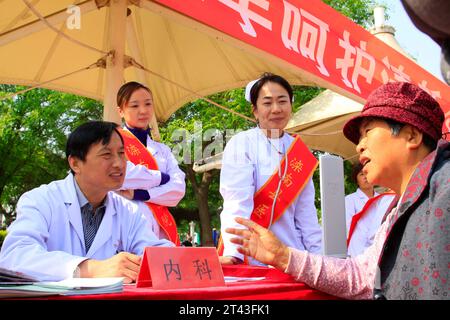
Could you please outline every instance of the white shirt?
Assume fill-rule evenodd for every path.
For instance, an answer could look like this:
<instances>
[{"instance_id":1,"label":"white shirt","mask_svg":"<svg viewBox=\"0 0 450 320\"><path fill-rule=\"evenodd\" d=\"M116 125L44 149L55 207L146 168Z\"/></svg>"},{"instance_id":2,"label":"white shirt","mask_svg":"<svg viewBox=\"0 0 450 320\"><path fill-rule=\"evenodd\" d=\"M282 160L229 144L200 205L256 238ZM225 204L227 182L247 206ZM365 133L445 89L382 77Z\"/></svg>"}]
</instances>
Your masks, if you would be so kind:
<instances>
[{"instance_id":1,"label":"white shirt","mask_svg":"<svg viewBox=\"0 0 450 320\"><path fill-rule=\"evenodd\" d=\"M55 181L47 185L43 185L23 194L20 198L17 207L17 218L10 226L0 253L0 267L24 273L36 278L41 281L56 281L72 277L77 266L83 261L89 258L103 260L110 258L122 250L142 256L145 246L174 246L171 242L164 240L158 240L151 231L146 219L138 210L137 205L113 192L108 192L105 202L106 208L104 216L89 251L85 253L85 242L80 208L73 180L73 175L69 174L64 180Z\"/></svg>"},{"instance_id":2,"label":"white shirt","mask_svg":"<svg viewBox=\"0 0 450 320\"><path fill-rule=\"evenodd\" d=\"M361 211L365 204L369 199L369 198L359 187L355 192L346 196L345 197L346 222L346 226L347 234L348 236L348 234L353 216ZM378 196L378 193L374 191L374 196Z\"/></svg>"},{"instance_id":3,"label":"white shirt","mask_svg":"<svg viewBox=\"0 0 450 320\"><path fill-rule=\"evenodd\" d=\"M135 165L128 160L125 181L121 188L122 190L133 189L131 190L140 189L147 190L150 196L149 202L170 207L176 206L183 197L185 193L185 173L179 168L178 163L171 151L169 147L161 143L154 141L149 137L147 137L147 148L156 160L159 170L150 170L142 165ZM165 232L161 230L159 225L148 206L143 201L134 201L139 207L149 221L155 234L160 238L167 238ZM170 176L170 180L165 185L159 185L161 181L161 176L160 172L166 173Z\"/></svg>"},{"instance_id":4,"label":"white shirt","mask_svg":"<svg viewBox=\"0 0 450 320\"><path fill-rule=\"evenodd\" d=\"M352 235L352 237L347 250L348 255L352 257L362 254L367 248L371 246L374 241L375 236L382 222L382 220L396 194L387 194L383 195L370 205L365 214L360 218Z\"/></svg>"},{"instance_id":5,"label":"white shirt","mask_svg":"<svg viewBox=\"0 0 450 320\"><path fill-rule=\"evenodd\" d=\"M237 246L230 242L231 235L225 232L227 227L243 228L233 220L237 216L250 218L253 208L253 200L255 192L262 187L279 166L282 156L275 149L279 150L284 154L294 140L292 136L285 133L280 139L270 139L273 145L269 143L268 139L258 127L237 134L230 139L223 153L222 168L220 178L220 192L224 199L223 210L220 216L221 220L221 232L224 245L224 256L232 256L243 259L242 255L236 250ZM321 253L321 229L318 223L317 213L314 204L315 193L312 178L306 184L302 192L286 210L282 216L269 229L287 246L316 253ZM249 264L261 264L250 258Z\"/></svg>"}]
</instances>

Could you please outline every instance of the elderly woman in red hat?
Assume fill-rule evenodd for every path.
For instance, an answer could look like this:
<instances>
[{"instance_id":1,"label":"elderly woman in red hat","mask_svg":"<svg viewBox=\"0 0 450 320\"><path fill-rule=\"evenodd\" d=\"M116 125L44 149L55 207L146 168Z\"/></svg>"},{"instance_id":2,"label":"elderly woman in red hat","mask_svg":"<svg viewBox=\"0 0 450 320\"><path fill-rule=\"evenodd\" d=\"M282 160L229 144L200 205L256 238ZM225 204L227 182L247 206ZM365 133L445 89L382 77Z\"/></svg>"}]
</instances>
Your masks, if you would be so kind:
<instances>
[{"instance_id":1,"label":"elderly woman in red hat","mask_svg":"<svg viewBox=\"0 0 450 320\"><path fill-rule=\"evenodd\" d=\"M376 235L373 245L362 254L354 258L341 259L313 254L285 246L269 231L251 221L240 218L235 219L249 229L227 229L229 233L239 236L231 240L240 246L239 251L287 273L312 287L340 297L356 299L450 299L449 282L450 276L449 259L450 251L449 234L450 220L448 216L450 209L450 143L441 138L444 115L439 105L431 96L414 84L398 82L382 85L369 96L361 114L348 121L343 130L346 137L356 144L363 170L370 183L391 188L399 198L387 212L383 223Z\"/></svg>"}]
</instances>

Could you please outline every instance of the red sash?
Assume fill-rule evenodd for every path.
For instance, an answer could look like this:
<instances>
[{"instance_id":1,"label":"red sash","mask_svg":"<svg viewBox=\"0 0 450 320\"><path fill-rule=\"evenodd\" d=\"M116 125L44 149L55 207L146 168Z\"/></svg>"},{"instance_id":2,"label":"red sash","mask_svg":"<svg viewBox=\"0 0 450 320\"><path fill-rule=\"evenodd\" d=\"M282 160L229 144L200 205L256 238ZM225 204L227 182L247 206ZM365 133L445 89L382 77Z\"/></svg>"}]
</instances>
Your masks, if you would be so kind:
<instances>
[{"instance_id":1,"label":"red sash","mask_svg":"<svg viewBox=\"0 0 450 320\"><path fill-rule=\"evenodd\" d=\"M371 208L372 210L371 206L384 196L388 195L392 195L395 193L390 192L386 192L388 193L383 193L371 198L366 202L361 211L353 216L352 219L349 231L347 242L347 247L349 246L351 239L352 236L356 228L358 222Z\"/></svg>"},{"instance_id":2,"label":"red sash","mask_svg":"<svg viewBox=\"0 0 450 320\"><path fill-rule=\"evenodd\" d=\"M119 130L124 141L125 151L128 160L135 164L145 165L148 169L155 170L159 170L158 165L155 159L146 147L130 132L126 130L120 129ZM172 241L176 246L180 246L180 242L177 230L176 222L166 206L159 205L149 202L145 202L150 209L162 230L164 230L170 241Z\"/></svg>"},{"instance_id":3,"label":"red sash","mask_svg":"<svg viewBox=\"0 0 450 320\"><path fill-rule=\"evenodd\" d=\"M283 181L282 181L274 212L272 224L276 222L284 213L301 192L312 175L318 164L317 160L300 138L298 135L293 142L286 153L288 159L287 172ZM274 173L258 191L254 194L254 207L250 219L255 222L266 228L269 227L272 206L280 178L278 174L278 167ZM218 254L223 255L224 245L221 237L218 244ZM285 168L286 156L284 156L280 164L281 168Z\"/></svg>"}]
</instances>

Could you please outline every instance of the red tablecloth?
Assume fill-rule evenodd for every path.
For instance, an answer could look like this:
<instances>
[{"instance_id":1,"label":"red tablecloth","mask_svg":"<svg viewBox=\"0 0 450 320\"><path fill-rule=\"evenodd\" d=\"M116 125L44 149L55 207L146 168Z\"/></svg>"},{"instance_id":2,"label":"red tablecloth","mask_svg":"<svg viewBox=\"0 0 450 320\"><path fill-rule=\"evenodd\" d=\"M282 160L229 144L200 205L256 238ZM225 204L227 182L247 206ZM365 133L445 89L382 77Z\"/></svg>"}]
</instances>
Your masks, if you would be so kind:
<instances>
[{"instance_id":1,"label":"red tablecloth","mask_svg":"<svg viewBox=\"0 0 450 320\"><path fill-rule=\"evenodd\" d=\"M249 277L265 277L264 280L228 283L224 286L219 287L199 288L182 289L172 290L155 290L151 288L138 288L134 285L124 285L124 291L120 293L71 296L54 296L44 298L55 300L59 299L70 300L117 299L124 300L129 299L152 300L225 300L229 299L236 300L291 300L295 299L308 300L338 299L335 297L313 289L302 283L295 282L291 277L273 268L241 266L223 266L224 276Z\"/></svg>"}]
</instances>

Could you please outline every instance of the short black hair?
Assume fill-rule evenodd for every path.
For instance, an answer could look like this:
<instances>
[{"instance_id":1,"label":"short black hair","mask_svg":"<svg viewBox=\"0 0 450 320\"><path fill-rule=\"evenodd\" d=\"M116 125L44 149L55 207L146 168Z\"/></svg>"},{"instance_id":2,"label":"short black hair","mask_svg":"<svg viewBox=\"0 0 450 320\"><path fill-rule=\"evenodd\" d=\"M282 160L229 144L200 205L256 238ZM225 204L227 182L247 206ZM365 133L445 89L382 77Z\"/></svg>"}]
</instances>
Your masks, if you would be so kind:
<instances>
[{"instance_id":1,"label":"short black hair","mask_svg":"<svg viewBox=\"0 0 450 320\"><path fill-rule=\"evenodd\" d=\"M281 76L270 73L264 73L260 78L252 87L250 91L250 99L252 104L256 109L256 103L262 86L268 82L273 82L278 84L282 86L288 93L291 102L292 104L293 98L293 90L291 86L287 80L282 77Z\"/></svg>"},{"instance_id":2,"label":"short black hair","mask_svg":"<svg viewBox=\"0 0 450 320\"><path fill-rule=\"evenodd\" d=\"M357 177L358 175L361 171L363 167L363 165L359 162L358 162L353 165L353 166L351 174L351 180L358 185Z\"/></svg>"},{"instance_id":3,"label":"short black hair","mask_svg":"<svg viewBox=\"0 0 450 320\"><path fill-rule=\"evenodd\" d=\"M81 161L85 161L87 153L92 145L101 141L103 145L106 145L110 142L113 132L117 132L123 144L123 139L117 128L118 126L116 123L104 121L90 121L79 126L69 135L66 146L66 155L67 159L71 156L80 159ZM73 170L70 171L74 174Z\"/></svg>"}]
</instances>

